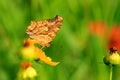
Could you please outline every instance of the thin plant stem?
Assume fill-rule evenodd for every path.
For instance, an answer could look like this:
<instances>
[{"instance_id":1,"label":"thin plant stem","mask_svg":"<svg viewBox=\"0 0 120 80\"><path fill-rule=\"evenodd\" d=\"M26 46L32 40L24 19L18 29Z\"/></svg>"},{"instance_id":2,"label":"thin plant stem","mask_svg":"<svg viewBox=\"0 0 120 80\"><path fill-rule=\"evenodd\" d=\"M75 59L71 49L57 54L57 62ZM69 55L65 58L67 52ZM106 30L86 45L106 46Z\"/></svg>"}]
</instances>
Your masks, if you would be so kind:
<instances>
[{"instance_id":1,"label":"thin plant stem","mask_svg":"<svg viewBox=\"0 0 120 80\"><path fill-rule=\"evenodd\" d=\"M112 80L112 65L110 65L110 80Z\"/></svg>"},{"instance_id":2,"label":"thin plant stem","mask_svg":"<svg viewBox=\"0 0 120 80\"><path fill-rule=\"evenodd\" d=\"M42 45L41 50L43 50L44 46L43 47Z\"/></svg>"}]
</instances>

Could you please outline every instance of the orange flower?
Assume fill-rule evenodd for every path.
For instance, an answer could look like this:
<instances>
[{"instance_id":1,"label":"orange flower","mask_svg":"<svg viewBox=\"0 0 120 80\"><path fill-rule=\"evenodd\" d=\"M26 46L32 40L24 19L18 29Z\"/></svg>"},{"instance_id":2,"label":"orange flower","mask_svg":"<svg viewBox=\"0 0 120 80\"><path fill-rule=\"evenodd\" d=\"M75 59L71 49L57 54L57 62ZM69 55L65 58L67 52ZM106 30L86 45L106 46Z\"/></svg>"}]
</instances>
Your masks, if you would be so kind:
<instances>
[{"instance_id":1,"label":"orange flower","mask_svg":"<svg viewBox=\"0 0 120 80\"><path fill-rule=\"evenodd\" d=\"M102 39L104 37L106 30L107 26L108 25L103 22L98 22L100 21L96 22L92 22L88 25L89 27L90 34L91 32L93 35L97 35L101 37Z\"/></svg>"},{"instance_id":2,"label":"orange flower","mask_svg":"<svg viewBox=\"0 0 120 80\"><path fill-rule=\"evenodd\" d=\"M59 62L55 62L51 61L51 58L47 57L44 52L40 49L36 47L35 49L37 58L46 63L47 64L51 65L52 66L57 66L55 65L59 64Z\"/></svg>"},{"instance_id":3,"label":"orange flower","mask_svg":"<svg viewBox=\"0 0 120 80\"><path fill-rule=\"evenodd\" d=\"M20 66L23 68L27 68L31 66L32 64L29 62L23 62L23 64L22 62Z\"/></svg>"},{"instance_id":4,"label":"orange flower","mask_svg":"<svg viewBox=\"0 0 120 80\"><path fill-rule=\"evenodd\" d=\"M24 45L24 47L34 46L35 41L31 39L25 39L23 43Z\"/></svg>"}]
</instances>

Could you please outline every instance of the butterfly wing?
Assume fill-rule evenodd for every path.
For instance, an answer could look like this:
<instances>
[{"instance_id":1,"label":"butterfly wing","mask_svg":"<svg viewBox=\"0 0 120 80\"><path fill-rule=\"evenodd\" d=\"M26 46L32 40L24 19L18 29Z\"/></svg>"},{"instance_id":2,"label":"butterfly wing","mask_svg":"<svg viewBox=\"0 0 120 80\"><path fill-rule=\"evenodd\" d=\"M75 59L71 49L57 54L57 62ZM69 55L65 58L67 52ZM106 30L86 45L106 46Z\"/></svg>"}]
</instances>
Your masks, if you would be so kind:
<instances>
[{"instance_id":1,"label":"butterfly wing","mask_svg":"<svg viewBox=\"0 0 120 80\"><path fill-rule=\"evenodd\" d=\"M30 27L29 25L26 31L26 32L29 36L30 38L34 39L36 43L40 44L42 46L47 46L51 45L49 44L54 38L59 30L61 25L62 25L63 18L59 16L54 17L56 18L46 20L38 21L37 22L33 21L31 22Z\"/></svg>"}]
</instances>

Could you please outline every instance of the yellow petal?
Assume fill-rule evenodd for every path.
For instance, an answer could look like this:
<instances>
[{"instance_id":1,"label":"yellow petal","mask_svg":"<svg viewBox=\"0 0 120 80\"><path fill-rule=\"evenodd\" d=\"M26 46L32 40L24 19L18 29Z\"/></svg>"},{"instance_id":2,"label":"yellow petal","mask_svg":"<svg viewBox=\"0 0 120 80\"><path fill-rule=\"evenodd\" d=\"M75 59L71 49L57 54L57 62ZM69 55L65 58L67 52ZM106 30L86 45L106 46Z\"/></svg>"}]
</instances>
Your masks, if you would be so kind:
<instances>
[{"instance_id":1,"label":"yellow petal","mask_svg":"<svg viewBox=\"0 0 120 80\"><path fill-rule=\"evenodd\" d=\"M56 66L56 65L60 63L58 62L54 62L49 58L48 58L42 50L36 47L35 50L35 52L38 59L39 57L39 59L47 64L51 65L52 66Z\"/></svg>"},{"instance_id":2,"label":"yellow petal","mask_svg":"<svg viewBox=\"0 0 120 80\"><path fill-rule=\"evenodd\" d=\"M36 70L32 67L29 67L23 71L23 77L24 79L29 78L31 79L37 76L37 74Z\"/></svg>"},{"instance_id":3,"label":"yellow petal","mask_svg":"<svg viewBox=\"0 0 120 80\"><path fill-rule=\"evenodd\" d=\"M35 47L33 46L29 46L27 47L23 47L21 50L21 54L20 52L21 57L25 60L32 61L36 58L35 51Z\"/></svg>"}]
</instances>

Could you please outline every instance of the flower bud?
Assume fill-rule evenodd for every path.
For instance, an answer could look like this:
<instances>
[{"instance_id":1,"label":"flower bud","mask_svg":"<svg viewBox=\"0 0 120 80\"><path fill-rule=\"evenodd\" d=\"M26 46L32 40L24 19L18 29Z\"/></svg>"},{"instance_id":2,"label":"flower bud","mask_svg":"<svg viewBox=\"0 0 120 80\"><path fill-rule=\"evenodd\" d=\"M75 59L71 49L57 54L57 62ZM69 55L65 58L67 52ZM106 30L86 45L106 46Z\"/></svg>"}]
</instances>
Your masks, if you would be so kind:
<instances>
[{"instance_id":1,"label":"flower bud","mask_svg":"<svg viewBox=\"0 0 120 80\"><path fill-rule=\"evenodd\" d=\"M120 65L120 55L116 52L114 53L109 56L109 60L112 65Z\"/></svg>"},{"instance_id":2,"label":"flower bud","mask_svg":"<svg viewBox=\"0 0 120 80\"><path fill-rule=\"evenodd\" d=\"M110 50L110 54L106 56L105 56L103 60L106 65L120 65L120 56L115 48L111 48Z\"/></svg>"}]
</instances>

